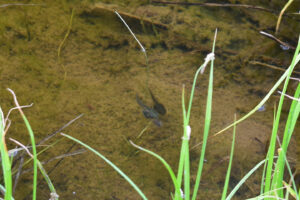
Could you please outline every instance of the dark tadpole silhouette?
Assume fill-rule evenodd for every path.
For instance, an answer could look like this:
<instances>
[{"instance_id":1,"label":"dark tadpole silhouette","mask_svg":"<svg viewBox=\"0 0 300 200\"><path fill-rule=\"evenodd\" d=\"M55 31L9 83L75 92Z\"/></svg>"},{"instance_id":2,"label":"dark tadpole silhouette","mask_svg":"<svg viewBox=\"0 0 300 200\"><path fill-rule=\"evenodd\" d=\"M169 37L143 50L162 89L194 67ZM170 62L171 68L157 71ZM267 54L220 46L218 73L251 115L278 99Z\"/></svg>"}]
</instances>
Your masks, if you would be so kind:
<instances>
[{"instance_id":1,"label":"dark tadpole silhouette","mask_svg":"<svg viewBox=\"0 0 300 200\"><path fill-rule=\"evenodd\" d=\"M152 99L154 103L153 109L159 113L160 115L164 115L166 114L166 110L164 106L164 105L159 102L158 101L154 96L151 90L149 89L150 94Z\"/></svg>"},{"instance_id":2,"label":"dark tadpole silhouette","mask_svg":"<svg viewBox=\"0 0 300 200\"><path fill-rule=\"evenodd\" d=\"M159 127L163 126L162 125L162 123L159 118L159 113L153 108L148 107L150 106L145 105L139 97L140 96L136 95L136 100L139 105L143 108L143 112L142 110L144 116L149 119L153 119L153 123Z\"/></svg>"}]
</instances>

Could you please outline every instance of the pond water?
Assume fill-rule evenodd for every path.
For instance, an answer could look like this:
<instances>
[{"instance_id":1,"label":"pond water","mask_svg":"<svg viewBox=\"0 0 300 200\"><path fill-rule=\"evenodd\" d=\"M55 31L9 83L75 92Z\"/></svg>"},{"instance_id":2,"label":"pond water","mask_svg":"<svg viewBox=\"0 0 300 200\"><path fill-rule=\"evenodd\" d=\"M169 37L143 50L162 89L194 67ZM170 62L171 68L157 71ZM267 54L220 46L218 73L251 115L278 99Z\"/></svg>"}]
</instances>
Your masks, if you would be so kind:
<instances>
[{"instance_id":1,"label":"pond water","mask_svg":"<svg viewBox=\"0 0 300 200\"><path fill-rule=\"evenodd\" d=\"M176 171L179 158L182 134L182 118L181 95L183 85L189 94L195 72L211 49L215 29L218 28L214 74L213 109L210 136L232 123L235 112L239 119L257 105L267 93L283 72L258 65L257 61L285 68L289 66L294 50L283 50L278 43L261 35L259 30L274 34L277 18L273 13L253 9L152 4L147 1L103 1L99 3L91 1L47 1L39 5L2 7L0 17L0 86L1 107L5 113L13 106L13 99L6 88L14 90L21 105L33 103L33 107L24 109L38 141L53 133L80 114L85 114L61 132L74 136L97 150L123 170L144 192L149 199L171 199L170 193L173 192L173 185L166 170L159 161L143 152L139 152L129 144L130 140L161 155ZM90 152L50 161L44 165L61 199L139 199L138 195L127 182L102 160ZM259 112L237 126L236 147L230 185L230 189L257 163L264 158L266 145L271 133L274 108L274 103L279 101L278 95L274 94ZM227 167L232 137L232 129L209 140L206 153L204 169L199 192L199 199L218 199L221 195ZM202 138L208 80L208 68L205 73L199 76L196 87L191 116L192 133L190 142L191 146L198 145ZM146 85L147 79L149 87L157 100L165 106L167 112L161 119L163 125L159 127L143 116L142 109L136 101L137 93L145 105L151 106L153 102ZM57 143L39 157L42 162L63 154L83 148L58 134L44 144ZM283 18L277 38L296 46L300 28L299 14ZM19 113L14 111L10 118L12 122L7 137L15 138L25 144L29 143L29 137ZM243 199L259 194L261 171L257 171L239 191L234 199ZM32 183L32 174L27 172L22 175L16 190L15 199L30 199ZM148 60L148 74L145 57L138 45L125 27L111 10L115 9L120 12L147 50ZM282 1L263 2L251 0L242 3L265 7L279 12L284 5ZM191 150L191 164L192 186L195 178L200 152L199 146ZM49 188L39 174L38 199L49 199ZM291 145L290 159L295 161L297 157L295 137ZM282 122L286 119L290 102L288 99L283 111ZM295 1L288 12L297 12L299 1ZM287 93L292 94L298 83L292 83ZM236 0L229 0L228 3L236 3ZM11 148L16 146L12 143L8 143ZM137 136L146 128L141 137ZM299 133L299 125L294 132ZM70 23L73 9L72 25ZM299 65L296 70L300 71Z\"/></svg>"}]
</instances>

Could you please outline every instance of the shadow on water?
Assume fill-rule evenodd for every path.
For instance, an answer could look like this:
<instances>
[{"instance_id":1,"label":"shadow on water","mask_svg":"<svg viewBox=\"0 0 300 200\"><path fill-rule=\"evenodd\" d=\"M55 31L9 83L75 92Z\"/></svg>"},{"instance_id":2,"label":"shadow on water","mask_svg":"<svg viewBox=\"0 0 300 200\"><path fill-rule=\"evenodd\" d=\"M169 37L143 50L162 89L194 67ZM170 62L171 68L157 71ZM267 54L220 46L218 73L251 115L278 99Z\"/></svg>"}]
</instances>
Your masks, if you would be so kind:
<instances>
[{"instance_id":1,"label":"shadow on water","mask_svg":"<svg viewBox=\"0 0 300 200\"><path fill-rule=\"evenodd\" d=\"M259 34L261 30L274 32L277 17L273 14L255 10L230 8L225 9L200 7L151 5L137 1L126 1L121 3L115 1L105 4L82 3L78 1L70 2L50 1L44 6L20 7L14 6L1 9L0 20L0 64L1 106L5 112L13 105L11 96L4 89L8 87L15 91L21 104L35 103L33 107L24 110L30 121L37 139L40 140L83 112L84 116L63 131L81 140L98 150L110 159L136 182L150 199L167 199L173 190L171 180L161 163L148 155L137 151L128 143L129 139L135 140L142 146L156 152L166 159L175 170L177 168L182 134L181 92L183 83L189 91L195 72L211 49L214 30L219 29L216 51L212 122L211 133L217 132L232 122L234 113L241 117L253 108L270 89L282 72L251 63L255 60L284 68L290 64L293 51L283 51L277 43ZM103 162L90 153L65 158L57 167L55 161L45 164L46 170L54 169L50 175L61 199L134 199L138 199L137 195L125 181ZM258 162L264 158L266 144L271 132L273 116L273 106L278 100L278 96L274 94L263 110L238 126L231 188ZM211 140L208 146L199 196L205 199L216 199L220 197L227 167L231 141L230 131ZM208 79L207 72L198 79L193 105L191 123L192 130L191 145L199 143L202 137L206 92ZM145 82L147 76L145 60L136 43L125 27L111 11L115 9L120 12L146 48L149 59L149 82L150 94ZM288 39L291 44L297 40L298 34L293 30L300 30L298 19L284 18L278 36L281 40ZM17 113L13 113L9 135L27 144L27 134L22 121ZM256 195L260 187L260 170L241 189L235 199L242 199ZM47 160L63 153L73 145L72 141L63 140L41 156L40 160ZM22 175L15 198L21 199L31 192L31 177L28 173ZM141 108L136 102L136 93L142 101L142 109L151 114L165 108L157 119L164 124L159 127L154 124L147 125L150 121L142 115ZM72 8L76 11L70 33L61 51L59 64L57 50L67 31ZM200 149L191 151L192 185L195 178ZM38 194L41 199L49 199L49 191L42 181L38 189ZM272 1L271 5L255 1L248 2L278 10L282 8L280 1ZM65 66L67 76L64 82L64 70L61 63ZM285 119L288 108L286 104L283 114ZM147 127L141 138L136 137ZM291 158L296 158L296 152L291 152ZM293 85L287 92L293 94ZM57 134L51 142L60 139ZM296 145L295 139L291 145Z\"/></svg>"}]
</instances>

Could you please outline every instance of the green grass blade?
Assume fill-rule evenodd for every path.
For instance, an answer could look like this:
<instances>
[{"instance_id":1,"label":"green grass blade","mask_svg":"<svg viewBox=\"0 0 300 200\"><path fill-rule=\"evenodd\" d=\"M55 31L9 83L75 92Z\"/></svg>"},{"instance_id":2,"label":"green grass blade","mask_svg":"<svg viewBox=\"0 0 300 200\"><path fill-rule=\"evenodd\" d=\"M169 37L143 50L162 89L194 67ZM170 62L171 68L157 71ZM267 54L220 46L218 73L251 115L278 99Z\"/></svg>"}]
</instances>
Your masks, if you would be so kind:
<instances>
[{"instance_id":1,"label":"green grass blade","mask_svg":"<svg viewBox=\"0 0 300 200\"><path fill-rule=\"evenodd\" d=\"M280 157L281 155L282 154L284 158L284 162L286 163L287 169L291 178L291 180L293 187L294 191L295 191L297 190L296 185L292 171L290 166L286 157L286 154L282 149L279 154ZM296 193L295 195L296 199L299 200L299 197ZM284 180L282 180L282 183L284 183ZM289 192L288 190L287 193Z\"/></svg>"},{"instance_id":2,"label":"green grass blade","mask_svg":"<svg viewBox=\"0 0 300 200\"><path fill-rule=\"evenodd\" d=\"M169 173L174 185L175 189L175 199L183 199L180 196L180 187L177 182L177 180L175 174L170 166L162 157L155 153L151 151L141 147L135 144L131 141L129 142L135 147L153 156L163 163L163 164Z\"/></svg>"},{"instance_id":3,"label":"green grass blade","mask_svg":"<svg viewBox=\"0 0 300 200\"><path fill-rule=\"evenodd\" d=\"M184 146L186 145L183 141L181 147L179 163L177 175L177 183L181 186L183 174L184 163L184 159L185 151L187 148ZM182 95L182 102L183 118L183 128L184 132L183 136L186 136L186 127L185 129L187 122L186 117L185 100L185 95L184 88L183 86Z\"/></svg>"},{"instance_id":4,"label":"green grass blade","mask_svg":"<svg viewBox=\"0 0 300 200\"><path fill-rule=\"evenodd\" d=\"M33 159L33 170L34 174L33 179L33 195L32 199L35 200L36 198L37 182L37 153L35 143L34 134L28 121L25 115L23 114L21 114L24 121L27 129L29 133L32 147Z\"/></svg>"},{"instance_id":5,"label":"green grass blade","mask_svg":"<svg viewBox=\"0 0 300 200\"><path fill-rule=\"evenodd\" d=\"M203 141L200 158L197 173L196 180L193 192L192 200L195 200L197 196L198 189L200 184L201 177L203 166L205 153L208 136L210 127L211 115L212 104L213 84L213 73L214 59L212 59L211 62L208 90L206 108L205 124L204 128ZM216 29L214 37L214 40L212 49L212 53L214 54L215 48L216 39L217 35L217 29Z\"/></svg>"},{"instance_id":6,"label":"green grass blade","mask_svg":"<svg viewBox=\"0 0 300 200\"><path fill-rule=\"evenodd\" d=\"M290 108L288 117L285 128L282 145L281 147L283 152L287 152L288 147L292 134L293 134L296 123L299 116L300 109L300 105L299 101L293 100L293 101ZM273 179L273 188L277 188L282 187L283 176L285 167L284 156L284 154L279 154L279 156L277 160L276 165L275 171L279 173L276 173ZM294 98L298 99L300 96L300 85L299 83L295 93Z\"/></svg>"},{"instance_id":7,"label":"green grass blade","mask_svg":"<svg viewBox=\"0 0 300 200\"><path fill-rule=\"evenodd\" d=\"M299 117L300 105L299 101L293 101L291 107L292 108L290 110L294 111L291 115L291 122L289 123L287 122L289 125L287 129L288 130L284 130L288 133L290 132L288 131L292 131L292 133L294 129L298 118ZM294 97L299 99L300 97L300 85L299 83L295 93ZM290 141L292 134L287 134L289 136L287 140L288 141Z\"/></svg>"},{"instance_id":8,"label":"green grass blade","mask_svg":"<svg viewBox=\"0 0 300 200\"><path fill-rule=\"evenodd\" d=\"M185 200L189 200L190 198L190 167L189 150L189 142L191 131L191 130L190 126L186 125L185 128L185 133L186 137L183 138L183 142L186 142L184 154L184 192Z\"/></svg>"},{"instance_id":9,"label":"green grass blade","mask_svg":"<svg viewBox=\"0 0 300 200\"><path fill-rule=\"evenodd\" d=\"M267 163L265 161L264 165L263 172L261 180L260 191L260 195L262 195L264 191L264 188L265 176L267 164L266 166Z\"/></svg>"},{"instance_id":10,"label":"green grass blade","mask_svg":"<svg viewBox=\"0 0 300 200\"><path fill-rule=\"evenodd\" d=\"M183 122L184 132L183 137L186 137L186 127L189 123L190 114L192 105L192 102L194 94L194 89L196 84L197 78L200 72L204 69L205 65L203 63L198 69L195 74L191 91L191 95L190 96L188 110L187 115L186 113L184 99L184 91L182 94L182 99L183 117ZM189 150L188 145L188 141L183 140L181 148L179 165L178 168L177 179L179 184L181 185L182 178L183 174L185 155L186 150Z\"/></svg>"},{"instance_id":11,"label":"green grass blade","mask_svg":"<svg viewBox=\"0 0 300 200\"><path fill-rule=\"evenodd\" d=\"M6 190L4 186L0 184L0 189L1 193L5 194L6 192ZM12 198L11 196L11 200L14 200L13 196Z\"/></svg>"},{"instance_id":12,"label":"green grass blade","mask_svg":"<svg viewBox=\"0 0 300 200\"><path fill-rule=\"evenodd\" d=\"M55 193L56 195L56 191L54 186L46 171L43 167L39 160L37 160L37 164L45 180L46 181L51 192L51 193Z\"/></svg>"},{"instance_id":13,"label":"green grass blade","mask_svg":"<svg viewBox=\"0 0 300 200\"><path fill-rule=\"evenodd\" d=\"M278 106L275 122L273 125L272 133L270 141L270 144L268 152L268 161L267 165L266 178L264 192L267 193L271 188L274 189L279 187L282 186L282 181L278 180L277 177L278 177L276 172L275 175L275 179L274 177L275 182L272 183L272 185L271 185L272 175L272 171L274 156L275 152L276 140L279 124L281 112L283 104L284 99L284 95L286 92L290 77L294 68L296 64L295 62L300 50L300 36L299 38L298 45L293 58L291 65L292 66L287 69L287 75L282 92ZM281 189L278 193L279 197L283 197L283 192ZM281 162L280 165L284 164L284 162ZM278 182L277 181L280 181L280 183Z\"/></svg>"},{"instance_id":14,"label":"green grass blade","mask_svg":"<svg viewBox=\"0 0 300 200\"><path fill-rule=\"evenodd\" d=\"M192 87L189 101L187 115L186 114L187 122L189 122L190 115L192 106L192 103L194 95L194 90L197 80L199 74L206 66L204 62L198 69L195 74Z\"/></svg>"},{"instance_id":15,"label":"green grass blade","mask_svg":"<svg viewBox=\"0 0 300 200\"><path fill-rule=\"evenodd\" d=\"M191 199L190 198L190 178L189 151L189 142L191 131L189 126L185 108L184 95L184 89L183 87L182 98L183 116L183 121L184 135L182 139L183 148L182 149L182 158L184 158L179 161L184 162L179 165L182 166L183 166L184 174L184 198L187 200ZM178 186L181 186L181 182L180 180L180 185ZM182 177L182 176L183 175L179 176Z\"/></svg>"},{"instance_id":16,"label":"green grass blade","mask_svg":"<svg viewBox=\"0 0 300 200\"><path fill-rule=\"evenodd\" d=\"M227 171L225 180L224 187L221 200L225 200L227 193L229 182L231 169L233 157L235 143L236 127L237 126L234 126L233 131L233 136L231 150L229 163ZM236 116L235 114L234 121L236 120Z\"/></svg>"},{"instance_id":17,"label":"green grass blade","mask_svg":"<svg viewBox=\"0 0 300 200\"><path fill-rule=\"evenodd\" d=\"M87 145L79 140L73 137L63 133L61 133L61 135L70 139L78 143L83 146L89 150L94 153L101 158L107 163L114 169L130 184L138 193L144 200L147 200L147 198L144 194L132 180L124 173L115 165L109 160L97 151L91 147Z\"/></svg>"},{"instance_id":18,"label":"green grass blade","mask_svg":"<svg viewBox=\"0 0 300 200\"><path fill-rule=\"evenodd\" d=\"M279 189L272 190L267 194L265 194L265 193L256 197L248 199L246 200L263 200L267 198L269 198L273 200L273 199L276 200L287 200L289 199L284 199L274 195L270 195L270 193L276 194L274 193L278 190L285 189L283 188L277 188Z\"/></svg>"},{"instance_id":19,"label":"green grass blade","mask_svg":"<svg viewBox=\"0 0 300 200\"><path fill-rule=\"evenodd\" d=\"M5 140L5 127L4 116L1 107L0 108L0 145L1 157L2 161L1 161L4 179L5 189L5 200L9 200L12 199L12 184L11 165L10 160L6 145Z\"/></svg>"},{"instance_id":20,"label":"green grass blade","mask_svg":"<svg viewBox=\"0 0 300 200\"><path fill-rule=\"evenodd\" d=\"M287 191L285 192L287 192L286 199L288 199L288 195L290 194L292 196L296 199L298 200L299 198L298 196L297 198L297 193L295 191L297 190L293 190L290 186L290 185L283 181L283 183Z\"/></svg>"},{"instance_id":21,"label":"green grass blade","mask_svg":"<svg viewBox=\"0 0 300 200\"><path fill-rule=\"evenodd\" d=\"M194 91L197 79L198 76L201 71L202 73L209 61L210 61L214 59L214 58L207 56L207 58L204 63L198 69L195 74L191 91L191 95L190 96L188 110L187 114L184 113L186 113L185 109L184 96L184 92L182 98L183 118L184 119L183 121L184 133L183 138L189 138L188 134L187 136L186 128L188 127L189 123L190 114L191 110L193 97L194 95ZM186 164L188 159L189 161L189 140L183 140L181 148L180 159L178 168L177 179L179 184L181 185L181 184L183 173L185 162ZM189 172L189 164L187 164L186 168L187 168ZM189 186L188 186L185 188L189 188ZM187 184L189 185L189 183L185 183Z\"/></svg>"},{"instance_id":22,"label":"green grass blade","mask_svg":"<svg viewBox=\"0 0 300 200\"><path fill-rule=\"evenodd\" d=\"M29 133L32 147L33 159L33 170L34 174L33 179L33 192L32 199L35 200L36 198L37 180L37 156L36 147L35 143L34 134L30 125L18 102L16 96L12 90L8 88L6 89L10 92L11 92L14 98L15 103L18 108L19 111L22 117L27 129Z\"/></svg>"},{"instance_id":23,"label":"green grass blade","mask_svg":"<svg viewBox=\"0 0 300 200\"><path fill-rule=\"evenodd\" d=\"M264 164L266 160L263 160L260 162L245 175L235 187L227 197L226 200L230 200L234 195L237 191L244 183L262 164Z\"/></svg>"},{"instance_id":24,"label":"green grass blade","mask_svg":"<svg viewBox=\"0 0 300 200\"><path fill-rule=\"evenodd\" d=\"M264 193L265 177L266 176L267 162L265 162L264 165L263 172L261 180L260 193L260 195L263 195ZM273 119L273 123L275 122L276 116L276 104L274 104L274 110ZM266 157L267 159L268 157L268 151Z\"/></svg>"},{"instance_id":25,"label":"green grass blade","mask_svg":"<svg viewBox=\"0 0 300 200\"><path fill-rule=\"evenodd\" d=\"M279 123L278 118L278 110L277 110L275 118L273 125L272 135L271 136L268 152L266 157L268 161L266 164L266 170L264 188L264 193L269 193L271 187L270 183L271 185L272 173L271 175L272 171L274 155L275 151L276 143L277 132L275 131L276 129L276 123ZM280 106L279 107L280 109ZM277 125L278 127L278 124Z\"/></svg>"},{"instance_id":26,"label":"green grass blade","mask_svg":"<svg viewBox=\"0 0 300 200\"><path fill-rule=\"evenodd\" d=\"M183 170L184 172L184 177L185 185L184 183L185 193L185 198L189 200L190 188L190 182L189 151L189 145L190 131L188 134L187 129L190 130L189 121L190 117L191 107L192 109L192 103L194 95L194 91L196 83L199 73L203 73L207 64L214 59L214 47L215 45L216 33L215 36L213 47L213 53L209 54L206 58L204 63L199 67L195 74L191 91L188 108L187 114L184 113L186 113L184 100L184 92L182 96L183 119L183 123L184 131L182 144L181 148L180 157L177 176L177 180L180 186L181 186L182 177L183 175Z\"/></svg>"}]
</instances>

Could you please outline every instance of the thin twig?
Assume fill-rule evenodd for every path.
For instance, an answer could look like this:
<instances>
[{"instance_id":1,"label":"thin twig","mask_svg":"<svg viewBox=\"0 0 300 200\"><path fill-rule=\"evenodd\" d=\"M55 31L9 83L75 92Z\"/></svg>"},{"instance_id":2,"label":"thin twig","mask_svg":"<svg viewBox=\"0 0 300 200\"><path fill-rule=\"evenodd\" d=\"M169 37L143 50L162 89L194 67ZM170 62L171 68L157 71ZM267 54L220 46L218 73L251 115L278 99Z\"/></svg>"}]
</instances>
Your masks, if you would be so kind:
<instances>
[{"instance_id":1,"label":"thin twig","mask_svg":"<svg viewBox=\"0 0 300 200\"><path fill-rule=\"evenodd\" d=\"M65 158L61 158L54 166L53 168L49 170L48 174L50 175L50 173L52 173L59 165L64 159ZM72 143L72 145L66 152L66 154L69 153L76 144L75 142L73 145Z\"/></svg>"},{"instance_id":2,"label":"thin twig","mask_svg":"<svg viewBox=\"0 0 300 200\"><path fill-rule=\"evenodd\" d=\"M65 157L67 157L76 155L86 152L86 150L82 149L80 149L70 153L66 153L50 159L46 161L40 162L40 164L44 165L50 163L48 162L52 162L54 160L60 159L51 170L48 171L48 177L52 171L58 166ZM28 173L28 172L32 171L32 167L31 169L24 170L22 174L24 173ZM66 152L70 152L70 151L76 144L76 143L72 145Z\"/></svg>"},{"instance_id":3,"label":"thin twig","mask_svg":"<svg viewBox=\"0 0 300 200\"><path fill-rule=\"evenodd\" d=\"M8 151L9 156L11 156L15 157L18 153L20 151L25 149L22 148L14 148L16 149L12 149ZM32 147L30 146L26 146L27 149L28 147L28 149Z\"/></svg>"},{"instance_id":4,"label":"thin twig","mask_svg":"<svg viewBox=\"0 0 300 200\"><path fill-rule=\"evenodd\" d=\"M299 82L300 82L300 79L298 78L296 78L290 77L291 80L295 80Z\"/></svg>"},{"instance_id":5,"label":"thin twig","mask_svg":"<svg viewBox=\"0 0 300 200\"><path fill-rule=\"evenodd\" d=\"M293 46L287 43L280 40L274 36L270 34L263 31L260 31L259 33L275 41L281 45L282 47L286 47L287 49L291 49L295 50L296 48Z\"/></svg>"},{"instance_id":6,"label":"thin twig","mask_svg":"<svg viewBox=\"0 0 300 200\"><path fill-rule=\"evenodd\" d=\"M0 5L0 9L1 8L12 6L43 6L46 4L31 4L17 3L13 3L9 4L4 4Z\"/></svg>"},{"instance_id":7,"label":"thin twig","mask_svg":"<svg viewBox=\"0 0 300 200\"><path fill-rule=\"evenodd\" d=\"M71 120L66 124L64 125L56 131L53 133L49 135L41 141L38 143L36 144L39 145L45 142L54 136L58 133L60 132L71 124L75 121L83 116L85 114L81 114L79 115L75 118Z\"/></svg>"},{"instance_id":8,"label":"thin twig","mask_svg":"<svg viewBox=\"0 0 300 200\"><path fill-rule=\"evenodd\" d=\"M258 6L243 4L230 4L224 3L226 4L216 3L208 3L190 2L181 2L163 1L151 1L152 3L169 4L178 5L195 6L215 7L238 7L252 9L262 10L263 11L273 13L279 13L275 11L270 9Z\"/></svg>"},{"instance_id":9,"label":"thin twig","mask_svg":"<svg viewBox=\"0 0 300 200\"><path fill-rule=\"evenodd\" d=\"M298 99L286 94L283 94L285 96L293 100L297 100L296 101L300 102L300 98L298 98ZM277 92L280 94L281 94L283 93L280 91Z\"/></svg>"},{"instance_id":10,"label":"thin twig","mask_svg":"<svg viewBox=\"0 0 300 200\"><path fill-rule=\"evenodd\" d=\"M32 107L33 105L33 103L32 103L29 105L19 106L11 108L8 113L5 119L5 122L4 122L6 125L6 121L8 120L10 114L13 110L25 108Z\"/></svg>"},{"instance_id":11,"label":"thin twig","mask_svg":"<svg viewBox=\"0 0 300 200\"><path fill-rule=\"evenodd\" d=\"M63 158L72 156L76 155L81 154L87 151L88 150L83 149L79 149L79 150L74 151L70 153L66 153L55 157L48 160L44 162L42 162L42 164L46 164L54 160L63 159Z\"/></svg>"},{"instance_id":12,"label":"thin twig","mask_svg":"<svg viewBox=\"0 0 300 200\"><path fill-rule=\"evenodd\" d=\"M22 155L20 159L18 170L16 175L15 178L13 189L13 194L14 194L16 189L19 178L21 174L24 161L24 155Z\"/></svg>"},{"instance_id":13,"label":"thin twig","mask_svg":"<svg viewBox=\"0 0 300 200\"><path fill-rule=\"evenodd\" d=\"M12 96L13 94L14 101L16 105L16 107L14 108L18 109L22 116L24 116L24 114L21 108L22 108L19 104L18 102L15 94L14 91L9 88L6 89L10 92L11 92ZM31 103L30 107L32 105Z\"/></svg>"},{"instance_id":14,"label":"thin twig","mask_svg":"<svg viewBox=\"0 0 300 200\"><path fill-rule=\"evenodd\" d=\"M286 70L280 67L277 67L277 66L264 63L263 63L259 61L250 61L249 63L251 64L264 66L275 70L285 71ZM291 72L295 74L300 74L300 72L296 71Z\"/></svg>"},{"instance_id":15,"label":"thin twig","mask_svg":"<svg viewBox=\"0 0 300 200\"><path fill-rule=\"evenodd\" d=\"M24 149L31 158L33 158L33 156L30 152L26 146L16 140L12 138L9 138L9 139Z\"/></svg>"}]
</instances>

